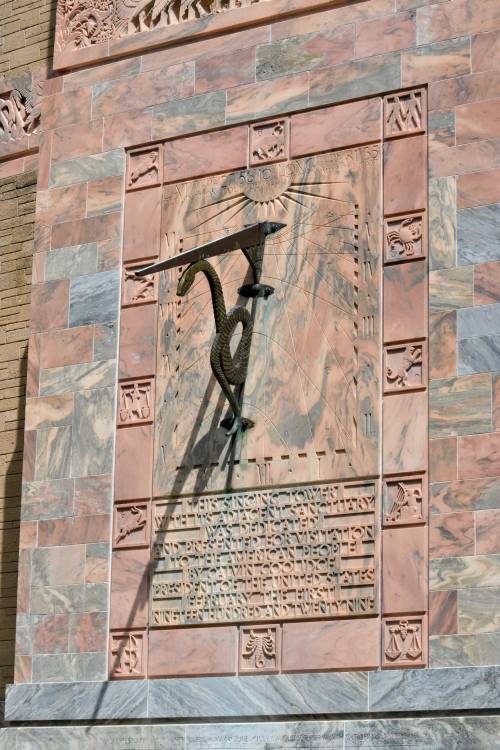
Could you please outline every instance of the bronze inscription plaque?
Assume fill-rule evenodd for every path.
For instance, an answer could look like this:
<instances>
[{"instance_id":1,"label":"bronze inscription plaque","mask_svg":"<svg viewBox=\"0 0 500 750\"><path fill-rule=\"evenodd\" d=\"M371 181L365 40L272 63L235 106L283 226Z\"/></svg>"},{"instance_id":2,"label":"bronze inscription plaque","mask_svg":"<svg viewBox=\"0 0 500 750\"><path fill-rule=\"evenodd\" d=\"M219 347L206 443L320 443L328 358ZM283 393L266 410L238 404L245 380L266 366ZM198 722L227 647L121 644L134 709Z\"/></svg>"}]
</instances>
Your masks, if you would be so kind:
<instances>
[{"instance_id":1,"label":"bronze inscription plaque","mask_svg":"<svg viewBox=\"0 0 500 750\"><path fill-rule=\"evenodd\" d=\"M151 625L162 626L308 618L365 616L376 613L375 577L375 483L343 483L182 498L157 503L154 510L153 531L153 557L155 571L153 575Z\"/></svg>"}]
</instances>

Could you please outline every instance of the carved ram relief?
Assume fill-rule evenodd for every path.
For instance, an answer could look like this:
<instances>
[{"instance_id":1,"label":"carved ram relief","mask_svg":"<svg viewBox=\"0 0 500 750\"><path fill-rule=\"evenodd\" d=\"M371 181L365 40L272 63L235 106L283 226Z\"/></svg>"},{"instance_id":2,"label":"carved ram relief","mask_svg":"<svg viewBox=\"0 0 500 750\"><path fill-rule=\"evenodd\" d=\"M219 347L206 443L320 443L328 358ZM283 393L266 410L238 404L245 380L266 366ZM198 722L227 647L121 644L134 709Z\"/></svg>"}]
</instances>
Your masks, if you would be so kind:
<instances>
[{"instance_id":1,"label":"carved ram relief","mask_svg":"<svg viewBox=\"0 0 500 750\"><path fill-rule=\"evenodd\" d=\"M178 24L198 19L208 15L251 6L259 2L264 2L268 0L59 0L58 11L58 31L56 35L56 45L58 49L87 47L114 38L131 35L135 33Z\"/></svg>"}]
</instances>

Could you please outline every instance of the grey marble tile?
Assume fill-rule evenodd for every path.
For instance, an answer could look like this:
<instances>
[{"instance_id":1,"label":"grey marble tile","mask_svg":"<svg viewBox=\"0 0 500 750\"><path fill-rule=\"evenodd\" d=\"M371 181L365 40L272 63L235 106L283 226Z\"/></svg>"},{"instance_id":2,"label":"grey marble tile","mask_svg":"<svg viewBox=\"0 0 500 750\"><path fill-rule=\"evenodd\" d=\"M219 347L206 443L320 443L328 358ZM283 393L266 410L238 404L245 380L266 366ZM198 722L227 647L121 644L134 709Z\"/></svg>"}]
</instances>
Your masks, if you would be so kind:
<instances>
[{"instance_id":1,"label":"grey marble tile","mask_svg":"<svg viewBox=\"0 0 500 750\"><path fill-rule=\"evenodd\" d=\"M32 576L31 583L33 587L39 587L48 586L58 588L64 586L83 584L84 580L85 568L85 545L60 546L34 549L32 553Z\"/></svg>"},{"instance_id":2,"label":"grey marble tile","mask_svg":"<svg viewBox=\"0 0 500 750\"><path fill-rule=\"evenodd\" d=\"M460 375L500 371L500 335L488 335L462 339L458 341L457 356L457 370Z\"/></svg>"},{"instance_id":3,"label":"grey marble tile","mask_svg":"<svg viewBox=\"0 0 500 750\"><path fill-rule=\"evenodd\" d=\"M500 667L469 667L442 669L410 670L386 670L369 673L369 710L393 712L451 710L456 711L474 709L500 708Z\"/></svg>"},{"instance_id":4,"label":"grey marble tile","mask_svg":"<svg viewBox=\"0 0 500 750\"><path fill-rule=\"evenodd\" d=\"M85 584L84 611L89 612L107 611L109 596L109 587L107 583L89 583Z\"/></svg>"},{"instance_id":5,"label":"grey marble tile","mask_svg":"<svg viewBox=\"0 0 500 750\"><path fill-rule=\"evenodd\" d=\"M475 208L459 209L457 213L457 259L459 265L492 261L500 259L500 244L498 234L498 228L500 220L500 204L492 204Z\"/></svg>"},{"instance_id":6,"label":"grey marble tile","mask_svg":"<svg viewBox=\"0 0 500 750\"><path fill-rule=\"evenodd\" d=\"M186 725L186 750L222 750L291 750L302 748L308 748L316 750L329 750L344 749L344 723L340 721L306 722L285 721L280 723L243 723L219 725L213 724Z\"/></svg>"},{"instance_id":7,"label":"grey marble tile","mask_svg":"<svg viewBox=\"0 0 500 750\"><path fill-rule=\"evenodd\" d=\"M45 263L45 281L73 277L97 272L97 242L91 243L54 249L46 254Z\"/></svg>"},{"instance_id":8,"label":"grey marble tile","mask_svg":"<svg viewBox=\"0 0 500 750\"><path fill-rule=\"evenodd\" d=\"M450 268L454 267L456 263L456 246L457 242L456 215L456 181L454 177L440 177L429 179L429 260L431 270Z\"/></svg>"},{"instance_id":9,"label":"grey marble tile","mask_svg":"<svg viewBox=\"0 0 500 750\"><path fill-rule=\"evenodd\" d=\"M85 653L68 653L35 655L32 660L33 682L40 683L53 683L83 681L103 681L106 677L106 662L107 656L105 652L87 652Z\"/></svg>"},{"instance_id":10,"label":"grey marble tile","mask_svg":"<svg viewBox=\"0 0 500 750\"><path fill-rule=\"evenodd\" d=\"M71 446L72 426L63 426L61 427L54 427L37 431L36 442L35 480L59 479L69 477L71 461Z\"/></svg>"},{"instance_id":11,"label":"grey marble tile","mask_svg":"<svg viewBox=\"0 0 500 750\"><path fill-rule=\"evenodd\" d=\"M152 127L152 139L172 136L221 126L225 124L226 99L226 91L217 91L190 97L189 99L175 100L150 108L153 116Z\"/></svg>"},{"instance_id":12,"label":"grey marble tile","mask_svg":"<svg viewBox=\"0 0 500 750\"><path fill-rule=\"evenodd\" d=\"M500 633L481 633L473 635L458 635L438 636L430 638L429 647L429 663L431 668L483 666L495 665L500 663Z\"/></svg>"},{"instance_id":13,"label":"grey marble tile","mask_svg":"<svg viewBox=\"0 0 500 750\"><path fill-rule=\"evenodd\" d=\"M429 569L429 584L430 590L444 590L500 586L500 555L492 555L453 557L430 560Z\"/></svg>"},{"instance_id":14,"label":"grey marble tile","mask_svg":"<svg viewBox=\"0 0 500 750\"><path fill-rule=\"evenodd\" d=\"M112 469L113 463L113 448L115 405L115 390L111 388L100 388L95 390L79 392L75 394L75 400L73 430L71 471L72 477L93 476L109 473Z\"/></svg>"},{"instance_id":15,"label":"grey marble tile","mask_svg":"<svg viewBox=\"0 0 500 750\"><path fill-rule=\"evenodd\" d=\"M486 305L457 310L457 336L458 340L476 337L494 336L500 334L500 303Z\"/></svg>"},{"instance_id":16,"label":"grey marble tile","mask_svg":"<svg viewBox=\"0 0 500 750\"><path fill-rule=\"evenodd\" d=\"M444 310L450 310L468 307L472 307L474 302L473 295L473 266L462 267L432 271L429 276L429 308L431 312L438 312Z\"/></svg>"},{"instance_id":17,"label":"grey marble tile","mask_svg":"<svg viewBox=\"0 0 500 750\"><path fill-rule=\"evenodd\" d=\"M319 106L376 94L400 87L401 83L401 58L399 53L391 53L391 54L376 56L326 68L310 73L309 106Z\"/></svg>"},{"instance_id":18,"label":"grey marble tile","mask_svg":"<svg viewBox=\"0 0 500 750\"><path fill-rule=\"evenodd\" d=\"M442 111L431 111L428 115L428 126L429 132L433 137L435 141L448 143L454 145L455 131L455 114L454 110Z\"/></svg>"},{"instance_id":19,"label":"grey marble tile","mask_svg":"<svg viewBox=\"0 0 500 750\"><path fill-rule=\"evenodd\" d=\"M65 478L58 480L24 482L21 507L21 520L25 521L49 519L73 515L73 495L74 487L73 480Z\"/></svg>"},{"instance_id":20,"label":"grey marble tile","mask_svg":"<svg viewBox=\"0 0 500 750\"><path fill-rule=\"evenodd\" d=\"M117 318L118 310L120 277L117 271L107 271L90 275L73 278L70 283L69 308L69 326L73 327L95 323L101 323L113 321Z\"/></svg>"},{"instance_id":21,"label":"grey marble tile","mask_svg":"<svg viewBox=\"0 0 500 750\"><path fill-rule=\"evenodd\" d=\"M31 595L30 610L32 614L50 614L87 611L85 608L85 589L84 584L75 584L77 585L57 586L33 586L31 589Z\"/></svg>"},{"instance_id":22,"label":"grey marble tile","mask_svg":"<svg viewBox=\"0 0 500 750\"><path fill-rule=\"evenodd\" d=\"M477 434L491 431L491 377L486 374L477 374L469 376L431 380L429 394L429 434L432 439L450 436Z\"/></svg>"},{"instance_id":23,"label":"grey marble tile","mask_svg":"<svg viewBox=\"0 0 500 750\"><path fill-rule=\"evenodd\" d=\"M437 717L421 719L414 718L404 719L390 719L355 721L346 721L345 726L345 750L402 750L406 748L414 750L494 750L500 747L500 717Z\"/></svg>"},{"instance_id":24,"label":"grey marble tile","mask_svg":"<svg viewBox=\"0 0 500 750\"><path fill-rule=\"evenodd\" d=\"M95 327L94 342L94 349L93 358L95 361L111 359L117 356L118 334L118 326L117 322L108 322Z\"/></svg>"},{"instance_id":25,"label":"grey marble tile","mask_svg":"<svg viewBox=\"0 0 500 750\"><path fill-rule=\"evenodd\" d=\"M185 730L183 726L162 726L154 727L141 725L109 726L90 726L26 727L21 727L9 730L9 739L11 743L17 741L17 745L10 744L9 750L58 750L184 750L184 736Z\"/></svg>"},{"instance_id":26,"label":"grey marble tile","mask_svg":"<svg viewBox=\"0 0 500 750\"><path fill-rule=\"evenodd\" d=\"M493 588L471 589L458 590L458 616L459 632L462 634L473 634L500 631L500 587L491 587Z\"/></svg>"},{"instance_id":27,"label":"grey marble tile","mask_svg":"<svg viewBox=\"0 0 500 750\"><path fill-rule=\"evenodd\" d=\"M79 157L80 158L57 162L52 164L50 176L50 187L61 187L103 178L122 175L125 169L125 153L123 149L117 149L96 155Z\"/></svg>"},{"instance_id":28,"label":"grey marble tile","mask_svg":"<svg viewBox=\"0 0 500 750\"><path fill-rule=\"evenodd\" d=\"M40 377L40 395L60 394L100 388L114 385L116 376L116 362L114 359L47 369L42 369Z\"/></svg>"},{"instance_id":29,"label":"grey marble tile","mask_svg":"<svg viewBox=\"0 0 500 750\"><path fill-rule=\"evenodd\" d=\"M223 717L297 715L309 715L317 713L342 713L366 710L367 696L367 673L317 673L292 675L232 677L215 677L184 679L154 680L149 682L149 714L151 718L178 718L219 716Z\"/></svg>"},{"instance_id":30,"label":"grey marble tile","mask_svg":"<svg viewBox=\"0 0 500 750\"><path fill-rule=\"evenodd\" d=\"M131 680L129 681L57 683L51 684L20 684L8 686L6 695L5 716L7 721L48 721L57 719L59 721L83 721L103 719L141 719L147 717L147 682L143 680Z\"/></svg>"}]
</instances>

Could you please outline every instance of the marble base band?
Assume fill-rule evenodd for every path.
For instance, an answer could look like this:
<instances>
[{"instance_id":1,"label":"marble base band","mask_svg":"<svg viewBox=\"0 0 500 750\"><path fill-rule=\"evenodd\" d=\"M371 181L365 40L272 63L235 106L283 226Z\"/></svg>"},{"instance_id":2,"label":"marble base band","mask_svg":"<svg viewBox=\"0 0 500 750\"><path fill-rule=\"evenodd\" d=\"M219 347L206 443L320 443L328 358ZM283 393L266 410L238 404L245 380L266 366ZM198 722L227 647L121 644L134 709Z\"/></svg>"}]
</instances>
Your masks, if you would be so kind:
<instances>
[{"instance_id":1,"label":"marble base band","mask_svg":"<svg viewBox=\"0 0 500 750\"><path fill-rule=\"evenodd\" d=\"M478 710L500 711L500 666L366 672L320 673L233 677L179 678L160 680L26 684L12 685L6 689L5 720L18 722L132 720L248 719L327 715L412 713L473 711Z\"/></svg>"}]
</instances>

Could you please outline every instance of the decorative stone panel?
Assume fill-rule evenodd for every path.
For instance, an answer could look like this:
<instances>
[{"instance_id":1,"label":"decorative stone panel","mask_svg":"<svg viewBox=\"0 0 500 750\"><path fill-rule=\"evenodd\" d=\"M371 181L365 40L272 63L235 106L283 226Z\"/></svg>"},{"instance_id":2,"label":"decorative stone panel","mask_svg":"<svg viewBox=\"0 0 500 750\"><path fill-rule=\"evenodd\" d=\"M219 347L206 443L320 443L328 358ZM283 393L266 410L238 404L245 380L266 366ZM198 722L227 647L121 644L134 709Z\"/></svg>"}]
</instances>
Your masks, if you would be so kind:
<instances>
[{"instance_id":1,"label":"decorative stone panel","mask_svg":"<svg viewBox=\"0 0 500 750\"><path fill-rule=\"evenodd\" d=\"M111 633L110 638L110 677L113 679L136 679L145 677L146 673L146 633L139 631L123 631Z\"/></svg>"},{"instance_id":2,"label":"decorative stone panel","mask_svg":"<svg viewBox=\"0 0 500 750\"><path fill-rule=\"evenodd\" d=\"M426 97L426 93L425 89L417 89L410 91L402 92L386 96L384 100L384 134L386 139L425 132L427 116Z\"/></svg>"},{"instance_id":3,"label":"decorative stone panel","mask_svg":"<svg viewBox=\"0 0 500 750\"><path fill-rule=\"evenodd\" d=\"M394 478L388 478L384 481L383 500L383 522L385 526L406 525L425 523L427 519L427 484L424 476L409 476Z\"/></svg>"},{"instance_id":4,"label":"decorative stone panel","mask_svg":"<svg viewBox=\"0 0 500 750\"><path fill-rule=\"evenodd\" d=\"M263 627L258 625L251 627L241 627L240 635L239 674L278 672L280 668L281 646L281 630L279 626L273 625Z\"/></svg>"},{"instance_id":5,"label":"decorative stone panel","mask_svg":"<svg viewBox=\"0 0 500 750\"><path fill-rule=\"evenodd\" d=\"M256 124L250 125L249 150L249 166L254 166L286 160L289 153L289 119L279 119Z\"/></svg>"},{"instance_id":6,"label":"decorative stone panel","mask_svg":"<svg viewBox=\"0 0 500 750\"><path fill-rule=\"evenodd\" d=\"M423 667L426 663L426 642L427 638L426 627L426 618L422 616L405 616L396 618L386 618L383 622L383 666L398 669L405 667Z\"/></svg>"},{"instance_id":7,"label":"decorative stone panel","mask_svg":"<svg viewBox=\"0 0 500 750\"><path fill-rule=\"evenodd\" d=\"M113 542L114 548L137 547L149 546L150 530L149 517L150 511L148 502L117 503L114 508L113 529Z\"/></svg>"}]
</instances>

